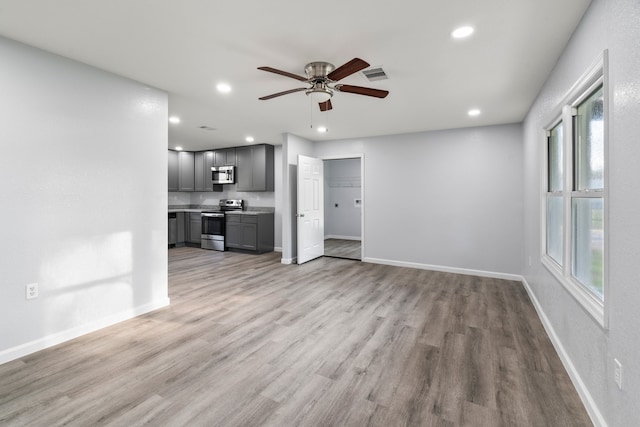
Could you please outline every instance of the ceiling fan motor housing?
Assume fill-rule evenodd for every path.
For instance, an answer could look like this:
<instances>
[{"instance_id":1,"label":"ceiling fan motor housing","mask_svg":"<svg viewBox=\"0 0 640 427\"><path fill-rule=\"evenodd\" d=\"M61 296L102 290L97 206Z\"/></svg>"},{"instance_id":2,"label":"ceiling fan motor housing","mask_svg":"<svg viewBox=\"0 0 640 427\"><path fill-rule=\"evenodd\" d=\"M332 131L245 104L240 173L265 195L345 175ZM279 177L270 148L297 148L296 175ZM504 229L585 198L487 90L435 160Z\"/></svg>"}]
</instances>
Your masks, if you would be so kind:
<instances>
[{"instance_id":1,"label":"ceiling fan motor housing","mask_svg":"<svg viewBox=\"0 0 640 427\"><path fill-rule=\"evenodd\" d=\"M322 79L326 79L327 75L335 69L334 65L327 62L318 61L316 62L311 62L305 66L305 72L309 80Z\"/></svg>"},{"instance_id":2,"label":"ceiling fan motor housing","mask_svg":"<svg viewBox=\"0 0 640 427\"><path fill-rule=\"evenodd\" d=\"M305 67L305 72L312 87L305 91L306 95L311 95L315 102L325 102L333 96L333 90L328 85L329 80L326 76L335 69L334 65L327 62L317 61L309 63Z\"/></svg>"}]
</instances>

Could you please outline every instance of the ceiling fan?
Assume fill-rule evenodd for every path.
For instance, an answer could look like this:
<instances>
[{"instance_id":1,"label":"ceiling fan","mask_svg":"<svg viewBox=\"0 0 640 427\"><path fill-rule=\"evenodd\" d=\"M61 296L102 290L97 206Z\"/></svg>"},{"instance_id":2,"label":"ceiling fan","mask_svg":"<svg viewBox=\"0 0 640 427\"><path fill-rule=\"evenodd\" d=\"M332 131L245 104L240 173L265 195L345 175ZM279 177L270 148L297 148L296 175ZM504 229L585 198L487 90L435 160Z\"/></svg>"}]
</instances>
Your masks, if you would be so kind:
<instances>
[{"instance_id":1,"label":"ceiling fan","mask_svg":"<svg viewBox=\"0 0 640 427\"><path fill-rule=\"evenodd\" d=\"M342 79L366 68L370 65L365 61L359 58L355 58L336 69L332 63L318 61L309 63L305 67L306 77L269 67L258 67L258 69L298 80L309 84L311 87L305 87L297 88L265 96L258 98L261 100L267 100L292 93L304 91L308 95L312 96L313 99L318 101L320 110L325 111L332 109L331 98L335 92L344 92L380 98L384 98L388 95L389 91L358 86L339 84L334 84Z\"/></svg>"}]
</instances>

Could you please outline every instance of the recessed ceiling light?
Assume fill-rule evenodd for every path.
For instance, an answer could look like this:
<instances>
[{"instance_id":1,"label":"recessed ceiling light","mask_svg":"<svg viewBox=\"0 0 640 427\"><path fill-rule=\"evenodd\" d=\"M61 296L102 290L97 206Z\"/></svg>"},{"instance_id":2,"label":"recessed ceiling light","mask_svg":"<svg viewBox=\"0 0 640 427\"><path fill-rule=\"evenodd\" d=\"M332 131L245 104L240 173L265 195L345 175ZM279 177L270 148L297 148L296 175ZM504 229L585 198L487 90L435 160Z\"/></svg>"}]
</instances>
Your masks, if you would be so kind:
<instances>
[{"instance_id":1,"label":"recessed ceiling light","mask_svg":"<svg viewBox=\"0 0 640 427\"><path fill-rule=\"evenodd\" d=\"M251 136L247 136L245 139L246 142L254 142L254 138Z\"/></svg>"},{"instance_id":2,"label":"recessed ceiling light","mask_svg":"<svg viewBox=\"0 0 640 427\"><path fill-rule=\"evenodd\" d=\"M461 26L463 27L456 28L451 34L452 37L458 39L465 38L469 36L474 32L474 28L470 26Z\"/></svg>"},{"instance_id":3,"label":"recessed ceiling light","mask_svg":"<svg viewBox=\"0 0 640 427\"><path fill-rule=\"evenodd\" d=\"M476 116L480 115L481 111L478 109L472 109L468 111L468 115L471 116Z\"/></svg>"},{"instance_id":4,"label":"recessed ceiling light","mask_svg":"<svg viewBox=\"0 0 640 427\"><path fill-rule=\"evenodd\" d=\"M175 116L171 116L170 118L169 116L169 122L175 124L177 124L181 122L181 119L179 117Z\"/></svg>"},{"instance_id":5,"label":"recessed ceiling light","mask_svg":"<svg viewBox=\"0 0 640 427\"><path fill-rule=\"evenodd\" d=\"M219 83L216 87L219 92L222 93L228 93L231 91L231 87L229 84L225 83Z\"/></svg>"},{"instance_id":6,"label":"recessed ceiling light","mask_svg":"<svg viewBox=\"0 0 640 427\"><path fill-rule=\"evenodd\" d=\"M180 146L176 146L175 149L177 151L182 151L183 148Z\"/></svg>"},{"instance_id":7,"label":"recessed ceiling light","mask_svg":"<svg viewBox=\"0 0 640 427\"><path fill-rule=\"evenodd\" d=\"M321 133L325 133L329 130L326 127L322 126L321 126L317 128L317 132Z\"/></svg>"}]
</instances>

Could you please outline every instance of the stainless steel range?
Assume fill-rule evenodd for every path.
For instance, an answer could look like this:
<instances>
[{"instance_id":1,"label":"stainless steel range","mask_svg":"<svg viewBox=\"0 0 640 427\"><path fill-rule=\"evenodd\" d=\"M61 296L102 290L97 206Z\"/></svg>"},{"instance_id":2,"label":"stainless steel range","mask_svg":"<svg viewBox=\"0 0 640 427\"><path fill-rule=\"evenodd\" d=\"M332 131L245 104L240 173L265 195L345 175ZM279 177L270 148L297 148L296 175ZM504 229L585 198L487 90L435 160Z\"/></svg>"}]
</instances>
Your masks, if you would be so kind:
<instances>
[{"instance_id":1,"label":"stainless steel range","mask_svg":"<svg viewBox=\"0 0 640 427\"><path fill-rule=\"evenodd\" d=\"M204 249L223 251L225 250L225 211L241 211L244 207L244 201L239 199L223 199L219 201L220 210L205 211L201 213L202 220L201 243L201 247Z\"/></svg>"}]
</instances>

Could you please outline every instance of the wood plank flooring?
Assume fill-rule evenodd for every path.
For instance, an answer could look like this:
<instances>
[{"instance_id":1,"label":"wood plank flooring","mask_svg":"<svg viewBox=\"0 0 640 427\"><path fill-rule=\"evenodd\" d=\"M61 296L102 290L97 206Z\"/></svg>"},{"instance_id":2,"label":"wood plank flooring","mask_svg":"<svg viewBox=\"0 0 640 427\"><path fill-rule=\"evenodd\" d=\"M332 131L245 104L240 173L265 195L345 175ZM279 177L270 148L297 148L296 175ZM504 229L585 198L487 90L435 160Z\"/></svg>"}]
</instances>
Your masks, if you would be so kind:
<instances>
[{"instance_id":1,"label":"wood plank flooring","mask_svg":"<svg viewBox=\"0 0 640 427\"><path fill-rule=\"evenodd\" d=\"M371 264L324 257L300 266L280 264L280 254L250 255L185 248L169 250L169 275L171 306L0 366L0 426L139 426L591 426L588 417L521 284L515 282Z\"/></svg>"},{"instance_id":2,"label":"wood plank flooring","mask_svg":"<svg viewBox=\"0 0 640 427\"><path fill-rule=\"evenodd\" d=\"M357 240L351 240L330 238L324 240L324 252L325 256L328 256L348 259L361 260L361 241Z\"/></svg>"}]
</instances>

